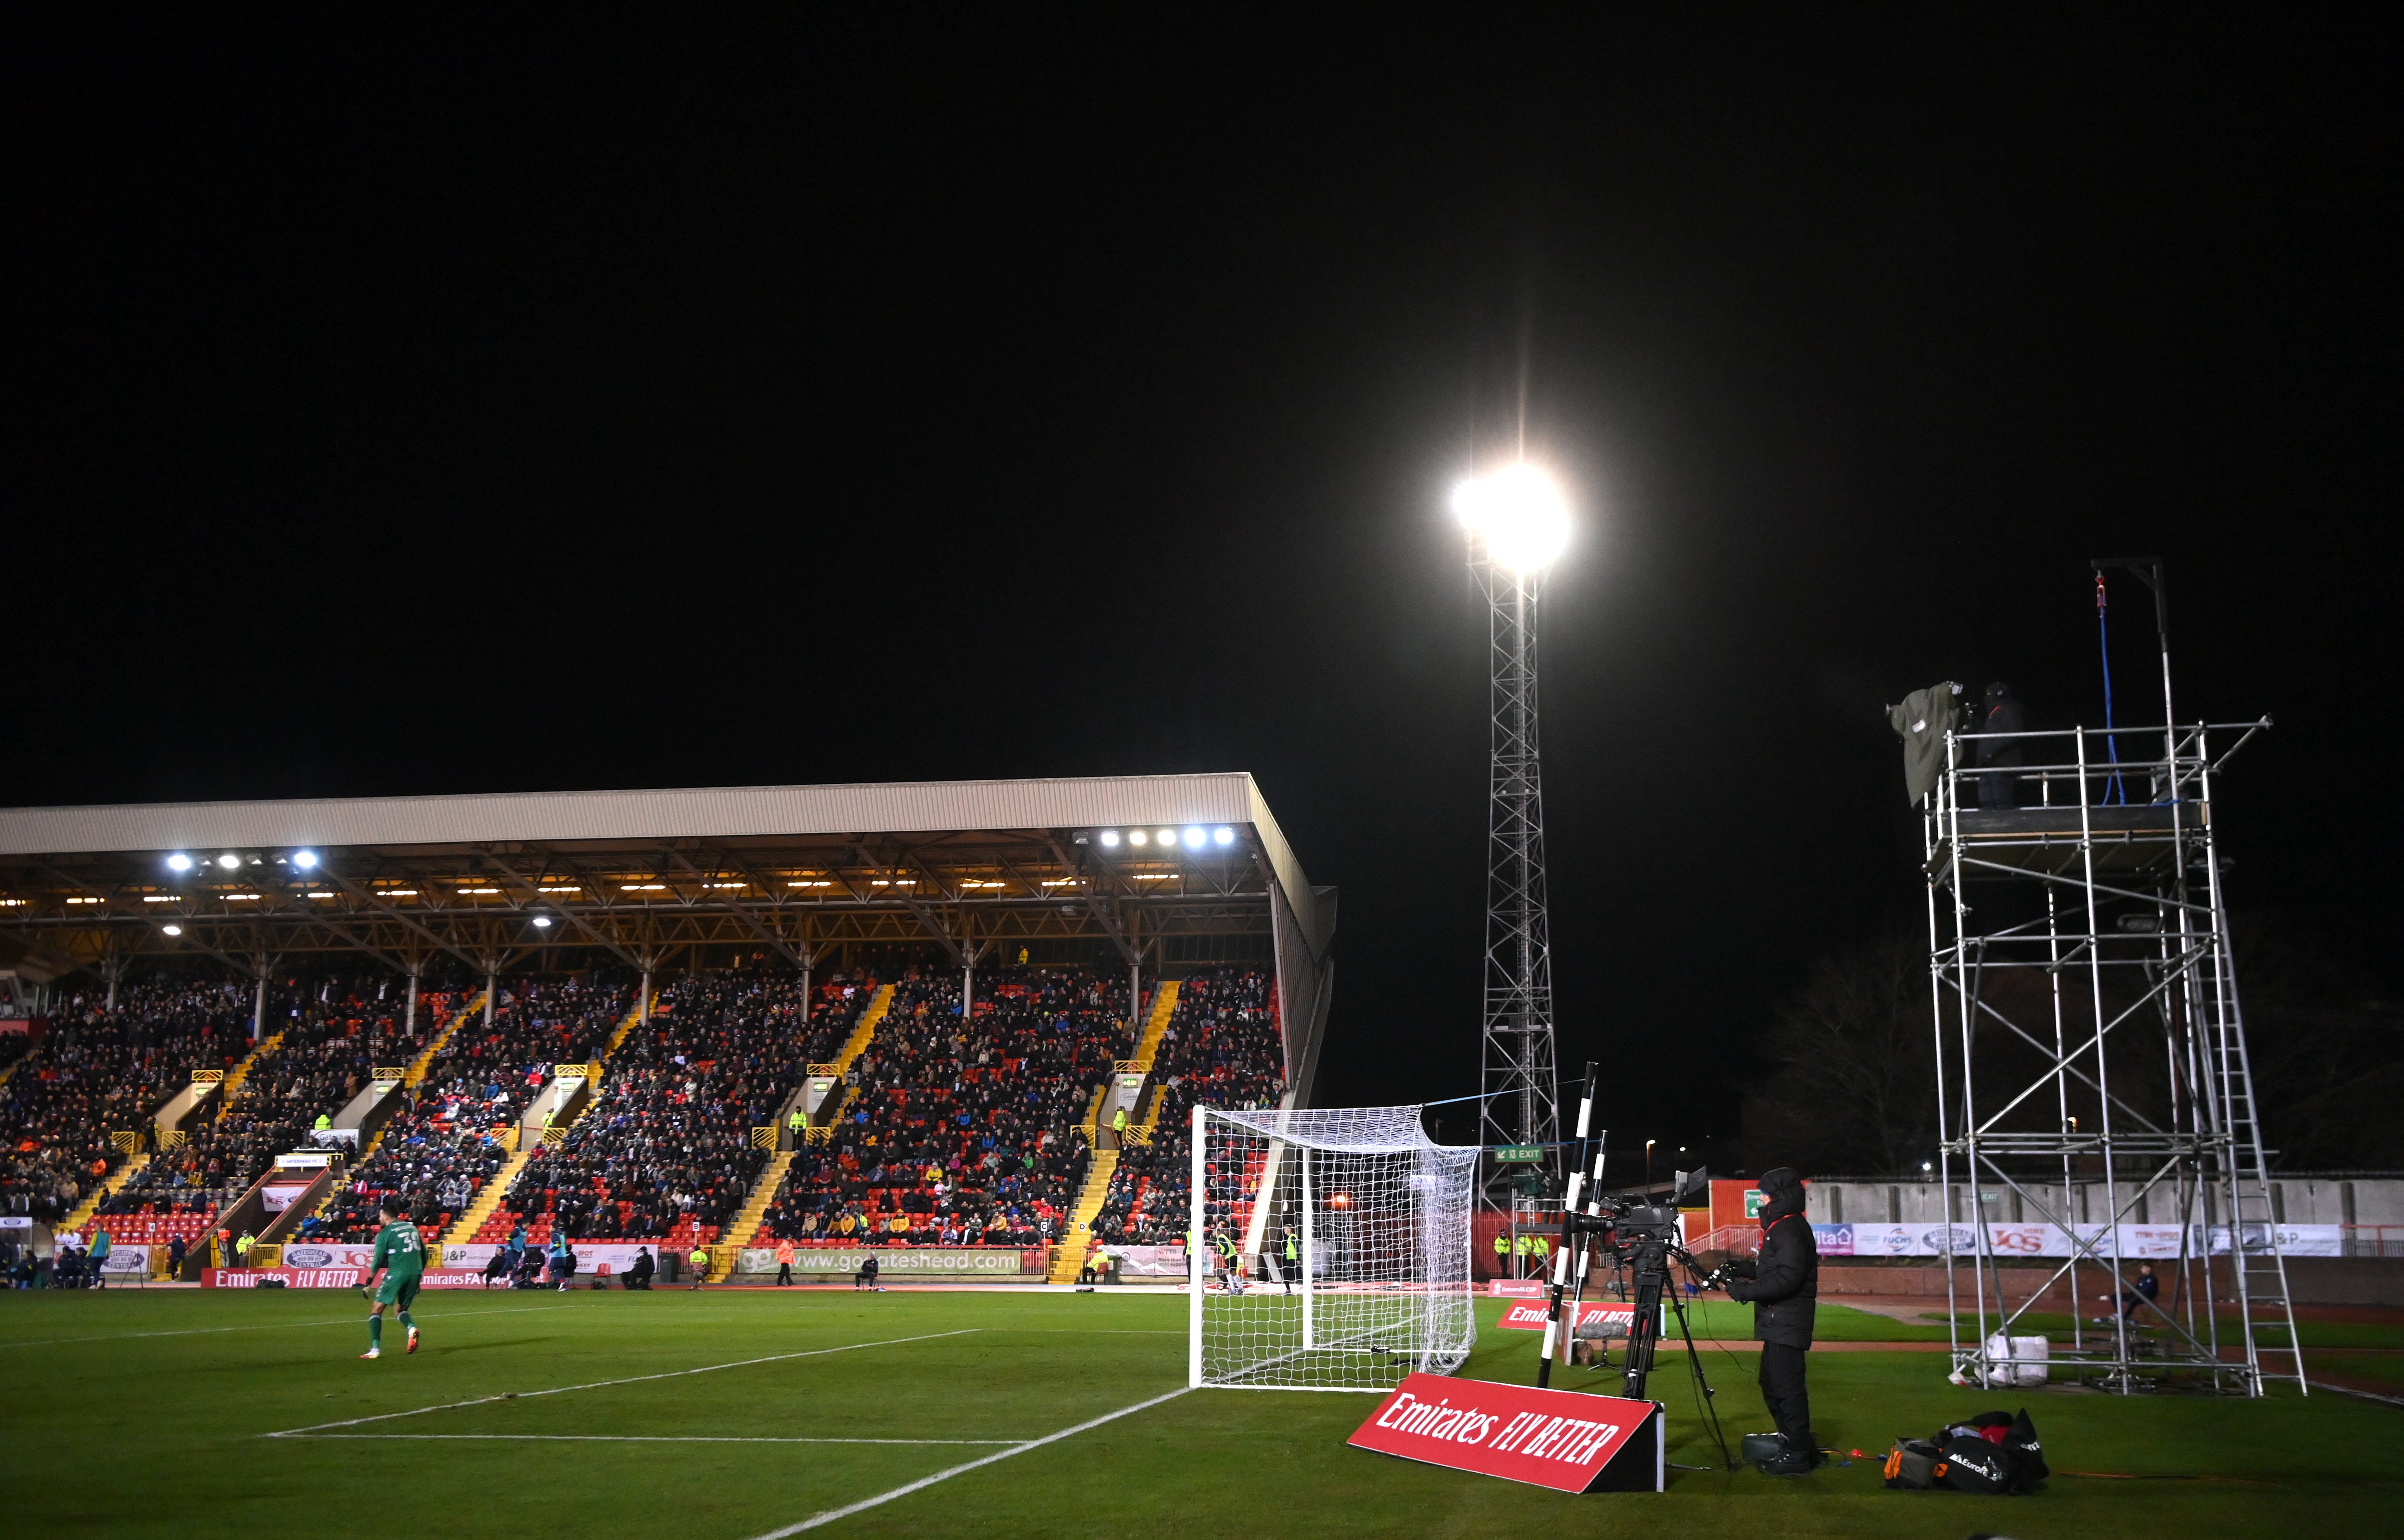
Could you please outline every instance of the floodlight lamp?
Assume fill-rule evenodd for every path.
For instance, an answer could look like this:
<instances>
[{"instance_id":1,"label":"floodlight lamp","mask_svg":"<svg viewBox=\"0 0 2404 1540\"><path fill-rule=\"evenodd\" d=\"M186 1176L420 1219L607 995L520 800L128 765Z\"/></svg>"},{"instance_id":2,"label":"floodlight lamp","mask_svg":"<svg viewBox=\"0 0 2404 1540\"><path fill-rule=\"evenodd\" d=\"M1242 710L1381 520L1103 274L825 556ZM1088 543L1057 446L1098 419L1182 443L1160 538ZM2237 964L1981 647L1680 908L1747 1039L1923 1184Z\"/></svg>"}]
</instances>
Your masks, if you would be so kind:
<instances>
[{"instance_id":1,"label":"floodlight lamp","mask_svg":"<svg viewBox=\"0 0 2404 1540\"><path fill-rule=\"evenodd\" d=\"M1567 546L1572 529L1567 503L1558 485L1544 471L1523 462L1459 484L1452 498L1452 507L1470 535L1482 540L1491 560L1522 575L1541 570L1556 559Z\"/></svg>"},{"instance_id":2,"label":"floodlight lamp","mask_svg":"<svg viewBox=\"0 0 2404 1540\"><path fill-rule=\"evenodd\" d=\"M1215 830L1212 837L1214 843L1223 846L1232 845L1235 838L1232 828L1222 826Z\"/></svg>"},{"instance_id":3,"label":"floodlight lamp","mask_svg":"<svg viewBox=\"0 0 2404 1540\"><path fill-rule=\"evenodd\" d=\"M1139 829L1130 831L1127 838L1130 844L1138 846L1145 845L1148 841L1148 837L1145 831Z\"/></svg>"},{"instance_id":4,"label":"floodlight lamp","mask_svg":"<svg viewBox=\"0 0 2404 1540\"><path fill-rule=\"evenodd\" d=\"M190 855L181 853L170 853L164 863L172 871L184 872L191 869L193 863Z\"/></svg>"},{"instance_id":5,"label":"floodlight lamp","mask_svg":"<svg viewBox=\"0 0 2404 1540\"><path fill-rule=\"evenodd\" d=\"M1198 850L1205 844L1207 837L1206 831L1198 827L1188 827L1183 834L1184 844L1189 848Z\"/></svg>"},{"instance_id":6,"label":"floodlight lamp","mask_svg":"<svg viewBox=\"0 0 2404 1540\"><path fill-rule=\"evenodd\" d=\"M234 853L225 853L217 857L217 863L223 870L231 871L237 869L242 864L242 858Z\"/></svg>"},{"instance_id":7,"label":"floodlight lamp","mask_svg":"<svg viewBox=\"0 0 2404 1540\"><path fill-rule=\"evenodd\" d=\"M294 865L303 869L312 869L317 866L319 858L314 851L302 850L296 853L291 858Z\"/></svg>"},{"instance_id":8,"label":"floodlight lamp","mask_svg":"<svg viewBox=\"0 0 2404 1540\"><path fill-rule=\"evenodd\" d=\"M1165 846L1174 846L1177 842L1177 832L1173 829L1161 829L1155 837L1158 843Z\"/></svg>"},{"instance_id":9,"label":"floodlight lamp","mask_svg":"<svg viewBox=\"0 0 2404 1540\"><path fill-rule=\"evenodd\" d=\"M1100 836L1100 841L1106 847L1116 847L1120 842L1120 836L1117 830L1103 830Z\"/></svg>"},{"instance_id":10,"label":"floodlight lamp","mask_svg":"<svg viewBox=\"0 0 2404 1540\"><path fill-rule=\"evenodd\" d=\"M553 924L552 919L548 915L535 915L532 923L538 928L548 929Z\"/></svg>"},{"instance_id":11,"label":"floodlight lamp","mask_svg":"<svg viewBox=\"0 0 2404 1540\"><path fill-rule=\"evenodd\" d=\"M169 936L179 936L182 933L182 928L179 924L169 923L161 927L162 933Z\"/></svg>"}]
</instances>

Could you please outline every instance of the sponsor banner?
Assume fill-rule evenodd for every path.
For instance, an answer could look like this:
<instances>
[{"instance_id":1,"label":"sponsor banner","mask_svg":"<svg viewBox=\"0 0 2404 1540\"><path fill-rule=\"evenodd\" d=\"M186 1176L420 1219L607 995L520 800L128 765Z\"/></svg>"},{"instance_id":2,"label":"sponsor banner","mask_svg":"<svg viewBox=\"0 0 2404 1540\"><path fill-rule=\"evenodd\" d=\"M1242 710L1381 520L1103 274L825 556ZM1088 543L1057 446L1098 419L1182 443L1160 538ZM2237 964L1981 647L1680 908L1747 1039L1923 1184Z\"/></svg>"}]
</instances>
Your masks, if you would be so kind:
<instances>
[{"instance_id":1,"label":"sponsor banner","mask_svg":"<svg viewBox=\"0 0 2404 1540\"><path fill-rule=\"evenodd\" d=\"M369 1274L364 1268L285 1268L270 1269L203 1269L203 1286L225 1288L256 1287L261 1281L281 1280L287 1287L356 1289ZM429 1288L481 1286L482 1274L468 1269L430 1269L422 1275L421 1285Z\"/></svg>"},{"instance_id":2,"label":"sponsor banner","mask_svg":"<svg viewBox=\"0 0 2404 1540\"><path fill-rule=\"evenodd\" d=\"M1115 1271L1123 1276L1185 1279L1189 1271L1188 1256L1184 1246L1105 1245L1102 1249L1113 1258Z\"/></svg>"},{"instance_id":3,"label":"sponsor banner","mask_svg":"<svg viewBox=\"0 0 2404 1540\"><path fill-rule=\"evenodd\" d=\"M307 1184L279 1184L269 1186L261 1189L260 1197L265 1213L272 1214L282 1213L307 1191Z\"/></svg>"},{"instance_id":4,"label":"sponsor banner","mask_svg":"<svg viewBox=\"0 0 2404 1540\"><path fill-rule=\"evenodd\" d=\"M578 1263L576 1277L615 1276L631 1269L638 1251L649 1251L656 1268L663 1252L663 1242L592 1242L570 1241L569 1244ZM441 1259L443 1267L473 1269L481 1273L504 1245L496 1243L468 1243L443 1246ZM529 1244L529 1251L539 1256L543 1249Z\"/></svg>"},{"instance_id":5,"label":"sponsor banner","mask_svg":"<svg viewBox=\"0 0 2404 1540\"><path fill-rule=\"evenodd\" d=\"M276 1156L275 1166L280 1170L315 1170L328 1164L334 1157L330 1150L318 1149L289 1152Z\"/></svg>"},{"instance_id":6,"label":"sponsor banner","mask_svg":"<svg viewBox=\"0 0 2404 1540\"><path fill-rule=\"evenodd\" d=\"M355 1150L357 1146L360 1131L355 1127L343 1128L330 1128L311 1131L309 1136L311 1145L320 1149L336 1150Z\"/></svg>"},{"instance_id":7,"label":"sponsor banner","mask_svg":"<svg viewBox=\"0 0 2404 1540\"><path fill-rule=\"evenodd\" d=\"M1546 1296L1549 1285L1539 1280L1516 1280L1495 1278L1488 1280L1489 1297L1518 1298L1541 1298Z\"/></svg>"},{"instance_id":8,"label":"sponsor banner","mask_svg":"<svg viewBox=\"0 0 2404 1540\"><path fill-rule=\"evenodd\" d=\"M146 1275L149 1272L151 1248L146 1244L136 1245L113 1245L109 1255L100 1265L104 1276L129 1275Z\"/></svg>"},{"instance_id":9,"label":"sponsor banner","mask_svg":"<svg viewBox=\"0 0 2404 1540\"><path fill-rule=\"evenodd\" d=\"M871 1254L878 1259L880 1276L890 1277L913 1274L978 1275L1014 1279L1024 1274L1041 1274L1049 1269L1049 1254L1047 1248L987 1247L967 1248L900 1247L812 1249L796 1246L792 1266L796 1274L851 1277ZM779 1269L774 1246L747 1248L739 1256L737 1272L775 1272Z\"/></svg>"},{"instance_id":10,"label":"sponsor banner","mask_svg":"<svg viewBox=\"0 0 2404 1540\"><path fill-rule=\"evenodd\" d=\"M2058 1226L2035 1222L1988 1223L1984 1228L1989 1254L1997 1257L2067 1258L2083 1246L2081 1254L2107 1258L2116 1251L2125 1260L2161 1260L2202 1254L2202 1227L2144 1224ZM1815 1239L1822 1256L1973 1256L1978 1249L1979 1228L1969 1224L1906 1224L1813 1225ZM2274 1227L2280 1251L2286 1256L2342 1256L2342 1227L2335 1225L2257 1225L2246 1226L2245 1245L2250 1252L2268 1248ZM2228 1227L2212 1227L2209 1249L2217 1256L2230 1250Z\"/></svg>"},{"instance_id":11,"label":"sponsor banner","mask_svg":"<svg viewBox=\"0 0 2404 1540\"><path fill-rule=\"evenodd\" d=\"M1663 1473L1658 1406L1654 1403L1413 1373L1348 1440L1353 1447L1571 1492L1584 1492L1602 1486L1662 1491Z\"/></svg>"},{"instance_id":12,"label":"sponsor banner","mask_svg":"<svg viewBox=\"0 0 2404 1540\"><path fill-rule=\"evenodd\" d=\"M1615 1335L1625 1335L1633 1324L1633 1306L1627 1303L1601 1301L1580 1302L1563 1299L1564 1318L1579 1327L1600 1320ZM1497 1324L1501 1326L1513 1329L1542 1330L1546 1323L1548 1302L1515 1302Z\"/></svg>"},{"instance_id":13,"label":"sponsor banner","mask_svg":"<svg viewBox=\"0 0 2404 1540\"><path fill-rule=\"evenodd\" d=\"M0 1215L0 1229L30 1229L35 1222L28 1215Z\"/></svg>"}]
</instances>

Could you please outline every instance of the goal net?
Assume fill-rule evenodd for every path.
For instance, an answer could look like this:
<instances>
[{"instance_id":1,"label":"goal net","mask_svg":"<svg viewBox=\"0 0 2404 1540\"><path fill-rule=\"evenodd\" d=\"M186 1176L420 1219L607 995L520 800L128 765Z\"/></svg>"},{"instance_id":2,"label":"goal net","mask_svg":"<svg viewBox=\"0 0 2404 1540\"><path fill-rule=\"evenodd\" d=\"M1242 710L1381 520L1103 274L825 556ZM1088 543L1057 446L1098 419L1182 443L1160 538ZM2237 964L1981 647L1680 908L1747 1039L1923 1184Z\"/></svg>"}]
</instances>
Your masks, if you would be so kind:
<instances>
[{"instance_id":1,"label":"goal net","mask_svg":"<svg viewBox=\"0 0 2404 1540\"><path fill-rule=\"evenodd\" d=\"M1478 1149L1434 1145L1423 1132L1419 1107L1226 1110L1196 1105L1192 1137L1189 1382L1195 1386L1350 1391L1389 1390L1410 1372L1450 1373L1464 1361L1474 1341L1470 1263L1472 1190Z\"/></svg>"}]
</instances>

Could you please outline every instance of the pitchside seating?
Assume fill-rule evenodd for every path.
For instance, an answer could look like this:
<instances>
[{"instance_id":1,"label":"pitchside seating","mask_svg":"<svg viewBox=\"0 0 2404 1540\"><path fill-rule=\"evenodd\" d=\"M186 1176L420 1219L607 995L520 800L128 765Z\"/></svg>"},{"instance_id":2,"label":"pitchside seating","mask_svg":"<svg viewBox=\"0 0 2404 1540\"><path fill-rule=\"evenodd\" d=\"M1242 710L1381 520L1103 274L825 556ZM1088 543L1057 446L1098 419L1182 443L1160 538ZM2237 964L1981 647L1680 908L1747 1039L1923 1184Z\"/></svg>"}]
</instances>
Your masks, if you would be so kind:
<instances>
[{"instance_id":1,"label":"pitchside seating","mask_svg":"<svg viewBox=\"0 0 2404 1540\"><path fill-rule=\"evenodd\" d=\"M678 1250L711 1243L743 1205L771 1151L753 1144L752 1129L772 1127L812 1061L827 1060L849 1034L875 988L874 981L851 977L816 980L806 1008L799 977L778 972L748 970L686 977L664 992L648 1027L629 1037L610 1061L600 1102L524 1169L501 1207L476 1233L478 1242L502 1242L521 1224L537 1244L547 1244L555 1230L574 1240L657 1241Z\"/></svg>"},{"instance_id":2,"label":"pitchside seating","mask_svg":"<svg viewBox=\"0 0 2404 1540\"><path fill-rule=\"evenodd\" d=\"M907 976L859 1070L859 1085L827 1140L804 1149L761 1229L759 1240L1030 1244L1056 1236L1090 1155L1078 1130L1114 1060L1133 1051L1125 979L1071 970L1000 969L979 974L973 1012L965 1023L959 1014L957 975Z\"/></svg>"},{"instance_id":3,"label":"pitchside seating","mask_svg":"<svg viewBox=\"0 0 2404 1540\"><path fill-rule=\"evenodd\" d=\"M193 1069L228 1069L249 1050L255 985L220 980L127 983L112 1010L100 991L73 995L53 1010L49 1034L21 1059L0 1089L0 1207L47 1220L62 1218L127 1158L109 1139L116 1131L146 1131L158 1108L189 1084Z\"/></svg>"}]
</instances>

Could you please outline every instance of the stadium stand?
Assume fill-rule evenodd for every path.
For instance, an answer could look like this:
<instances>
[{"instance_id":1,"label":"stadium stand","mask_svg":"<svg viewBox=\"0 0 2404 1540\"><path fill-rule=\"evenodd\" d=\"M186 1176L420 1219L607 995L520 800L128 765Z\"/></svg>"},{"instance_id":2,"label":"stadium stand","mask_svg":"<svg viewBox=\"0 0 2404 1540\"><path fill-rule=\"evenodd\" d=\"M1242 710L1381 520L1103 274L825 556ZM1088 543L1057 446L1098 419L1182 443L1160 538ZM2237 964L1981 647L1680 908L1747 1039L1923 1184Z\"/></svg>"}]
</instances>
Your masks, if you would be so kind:
<instances>
[{"instance_id":1,"label":"stadium stand","mask_svg":"<svg viewBox=\"0 0 2404 1540\"><path fill-rule=\"evenodd\" d=\"M379 1227L375 1206L386 1191L402 1193L421 1228L438 1231L468 1209L482 1187L502 1170L515 1147L518 1124L560 1063L586 1063L616 1034L634 1003L634 981L598 973L581 978L517 980L504 986L490 1027L475 1017L460 1023L432 1054L410 1108L396 1114L325 1213L301 1226L303 1235L352 1242L370 1240Z\"/></svg>"},{"instance_id":2,"label":"stadium stand","mask_svg":"<svg viewBox=\"0 0 2404 1540\"><path fill-rule=\"evenodd\" d=\"M422 1013L415 1036L406 1034L406 1013L399 998L376 1000L374 986L328 979L311 987L297 981L287 988L285 1025L266 1042L239 1082L230 1073L220 1107L207 1107L183 1130L183 1142L162 1149L98 1210L119 1242L163 1242L179 1235L189 1240L207 1229L215 1212L240 1197L285 1152L305 1146L316 1117L336 1113L363 1088L372 1067L403 1063L414 1056L436 1026L432 1009Z\"/></svg>"},{"instance_id":3,"label":"stadium stand","mask_svg":"<svg viewBox=\"0 0 2404 1540\"><path fill-rule=\"evenodd\" d=\"M54 1011L49 1034L16 1063L0 1094L0 1206L49 1222L63 1221L122 1167L131 1153L111 1142L115 1132L146 1133L158 1108L190 1084L193 1070L230 1070L249 1051L255 986L218 980L153 982L123 989L114 1010L100 993L75 994Z\"/></svg>"},{"instance_id":4,"label":"stadium stand","mask_svg":"<svg viewBox=\"0 0 2404 1540\"><path fill-rule=\"evenodd\" d=\"M782 1193L767 1211L760 1238L836 1242L1035 1244L1057 1236L1090 1151L1079 1128L1114 1060L1131 1049L1125 980L1077 971L1017 968L981 974L972 1014L962 1020L957 975L905 976L874 1043L856 1067L860 1085L824 1140L803 1152Z\"/></svg>"},{"instance_id":5,"label":"stadium stand","mask_svg":"<svg viewBox=\"0 0 2404 1540\"><path fill-rule=\"evenodd\" d=\"M1139 1125L1149 1138L1123 1149L1092 1230L1105 1243L1174 1244L1186 1235L1191 1149L1191 1110L1196 1100L1231 1107L1276 1106L1286 1091L1283 1051L1272 1003L1273 980L1267 974L1223 969L1185 979L1154 1063L1148 1104Z\"/></svg>"},{"instance_id":6,"label":"stadium stand","mask_svg":"<svg viewBox=\"0 0 2404 1540\"><path fill-rule=\"evenodd\" d=\"M816 983L806 1013L799 977L752 969L686 977L664 992L647 1030L632 1034L609 1063L599 1103L523 1169L499 1211L478 1230L477 1241L502 1242L521 1224L536 1244L547 1243L555 1230L573 1240L661 1241L678 1249L711 1244L742 1206L776 1145L755 1145L752 1130L769 1128L804 1080L808 1063L827 1060L852 1032L874 990L874 981L841 978Z\"/></svg>"}]
</instances>

